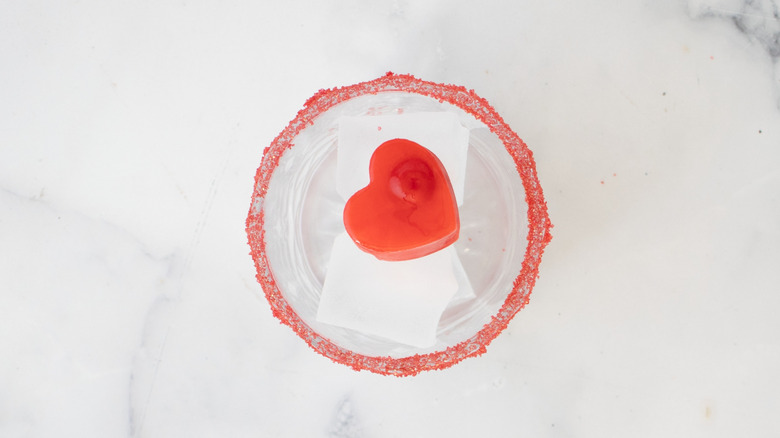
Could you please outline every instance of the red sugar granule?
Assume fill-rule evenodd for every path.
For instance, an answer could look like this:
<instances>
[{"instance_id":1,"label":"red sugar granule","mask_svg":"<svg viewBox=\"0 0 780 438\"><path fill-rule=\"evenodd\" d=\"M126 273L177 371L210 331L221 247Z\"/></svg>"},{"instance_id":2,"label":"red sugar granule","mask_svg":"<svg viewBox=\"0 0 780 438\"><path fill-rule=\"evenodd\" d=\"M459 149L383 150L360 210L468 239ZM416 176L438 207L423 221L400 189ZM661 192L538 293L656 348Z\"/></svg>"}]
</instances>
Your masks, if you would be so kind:
<instances>
[{"instance_id":1,"label":"red sugar granule","mask_svg":"<svg viewBox=\"0 0 780 438\"><path fill-rule=\"evenodd\" d=\"M358 370L366 370L383 375L412 376L424 371L448 368L464 359L485 353L488 344L504 330L516 313L526 305L535 282L544 249L551 239L551 223L531 152L526 145L487 102L473 91L460 86L441 84L420 80L410 75L397 75L389 72L380 78L344 87L321 90L309 99L295 117L264 151L262 161L255 178L255 186L246 226L251 253L257 272L257 280L261 285L275 317L290 327L316 351L334 361ZM312 330L297 314L287 302L274 280L265 249L263 204L272 174L284 152L293 146L293 140L304 127L313 123L315 118L335 105L358 96L388 91L398 91L423 95L457 106L479 120L500 138L515 163L525 190L528 207L528 242L521 270L513 282L513 286L501 308L483 328L469 339L441 351L399 358L366 356L344 349Z\"/></svg>"}]
</instances>

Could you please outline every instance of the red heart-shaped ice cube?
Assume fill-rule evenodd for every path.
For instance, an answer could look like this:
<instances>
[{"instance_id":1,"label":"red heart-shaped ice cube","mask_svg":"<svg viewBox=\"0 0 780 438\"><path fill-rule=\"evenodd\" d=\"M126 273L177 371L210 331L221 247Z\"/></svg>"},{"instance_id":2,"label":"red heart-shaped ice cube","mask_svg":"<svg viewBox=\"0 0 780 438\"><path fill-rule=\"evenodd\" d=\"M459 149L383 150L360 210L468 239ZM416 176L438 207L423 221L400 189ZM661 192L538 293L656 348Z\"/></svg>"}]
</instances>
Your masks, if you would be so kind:
<instances>
[{"instance_id":1,"label":"red heart-shaped ice cube","mask_svg":"<svg viewBox=\"0 0 780 438\"><path fill-rule=\"evenodd\" d=\"M381 260L398 261L422 257L444 248L457 240L460 226L456 199L446 170L434 153L414 142L404 139L394 139L381 144L373 153L369 166L370 183L354 194L347 202L344 209L344 224L347 232L358 247Z\"/></svg>"}]
</instances>

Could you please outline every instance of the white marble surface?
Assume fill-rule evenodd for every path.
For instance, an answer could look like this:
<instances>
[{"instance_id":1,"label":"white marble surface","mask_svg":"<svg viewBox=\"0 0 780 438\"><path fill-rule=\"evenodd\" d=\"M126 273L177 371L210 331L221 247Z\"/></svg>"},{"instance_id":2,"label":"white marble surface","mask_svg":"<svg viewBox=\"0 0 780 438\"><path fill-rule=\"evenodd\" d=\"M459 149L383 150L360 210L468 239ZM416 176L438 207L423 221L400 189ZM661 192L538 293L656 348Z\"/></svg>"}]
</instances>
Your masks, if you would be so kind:
<instances>
[{"instance_id":1,"label":"white marble surface","mask_svg":"<svg viewBox=\"0 0 780 438\"><path fill-rule=\"evenodd\" d=\"M4 2L0 20L0 437L454 437L497 436L767 437L780 435L780 285L780 25L777 0L705 0L642 2L459 1L113 2L64 0ZM389 70L467 86L489 100L534 151L555 229L532 300L485 354L446 370L403 379L356 372L319 356L272 317L255 278L243 227L260 153L316 90L371 79Z\"/></svg>"}]
</instances>

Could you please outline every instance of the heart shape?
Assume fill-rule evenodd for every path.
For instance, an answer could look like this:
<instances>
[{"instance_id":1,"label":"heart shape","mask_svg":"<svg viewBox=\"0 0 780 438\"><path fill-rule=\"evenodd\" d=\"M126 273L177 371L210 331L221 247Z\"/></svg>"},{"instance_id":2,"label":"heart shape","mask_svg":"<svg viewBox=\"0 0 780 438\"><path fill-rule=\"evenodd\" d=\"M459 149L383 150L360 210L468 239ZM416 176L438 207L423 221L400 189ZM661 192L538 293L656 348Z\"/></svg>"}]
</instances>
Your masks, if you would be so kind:
<instances>
[{"instance_id":1,"label":"heart shape","mask_svg":"<svg viewBox=\"0 0 780 438\"><path fill-rule=\"evenodd\" d=\"M359 248L381 260L400 261L423 257L446 247L458 240L460 224L456 199L446 170L440 160L431 151L412 141L398 138L382 143L374 152L370 160L369 169L370 181L368 185L354 194L346 203L343 214L346 231Z\"/></svg>"}]
</instances>

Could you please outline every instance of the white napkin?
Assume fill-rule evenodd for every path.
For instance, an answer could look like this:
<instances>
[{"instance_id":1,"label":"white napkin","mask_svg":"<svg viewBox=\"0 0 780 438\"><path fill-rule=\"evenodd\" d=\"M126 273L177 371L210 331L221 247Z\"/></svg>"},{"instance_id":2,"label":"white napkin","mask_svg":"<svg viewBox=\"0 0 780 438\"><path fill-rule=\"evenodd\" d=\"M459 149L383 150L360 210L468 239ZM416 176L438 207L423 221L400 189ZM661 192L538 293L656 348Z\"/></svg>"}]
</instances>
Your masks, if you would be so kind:
<instances>
[{"instance_id":1,"label":"white napkin","mask_svg":"<svg viewBox=\"0 0 780 438\"><path fill-rule=\"evenodd\" d=\"M453 245L419 259L396 262L381 261L359 249L345 232L335 238L317 314L318 322L344 327L379 336L412 346L426 348L435 344L437 325L446 306L454 299L461 301L475 296ZM340 120L337 167L337 191L346 200L369 183L368 165L374 150L385 141L397 138L411 139L436 154L448 172L458 205L462 204L469 131L460 124L454 114L438 112L383 116L344 117Z\"/></svg>"}]
</instances>

